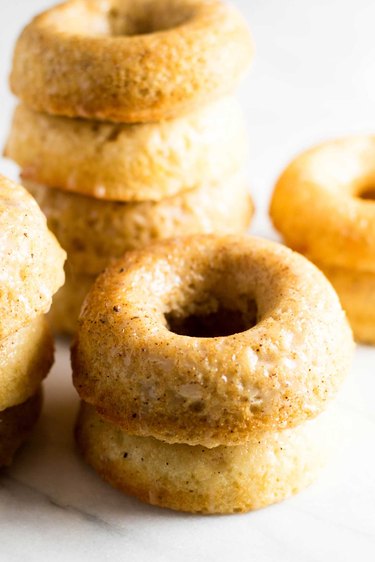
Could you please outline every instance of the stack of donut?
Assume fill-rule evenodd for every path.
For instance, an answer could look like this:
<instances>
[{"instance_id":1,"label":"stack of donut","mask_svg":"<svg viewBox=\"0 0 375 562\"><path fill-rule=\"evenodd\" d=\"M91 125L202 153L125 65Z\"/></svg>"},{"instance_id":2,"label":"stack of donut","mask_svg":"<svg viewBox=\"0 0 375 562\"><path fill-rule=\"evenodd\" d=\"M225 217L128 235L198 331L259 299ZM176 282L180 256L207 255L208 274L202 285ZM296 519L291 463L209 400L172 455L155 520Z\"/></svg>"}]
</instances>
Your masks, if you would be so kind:
<instances>
[{"instance_id":1,"label":"stack of donut","mask_svg":"<svg viewBox=\"0 0 375 562\"><path fill-rule=\"evenodd\" d=\"M230 236L220 237L200 235L155 243L144 249L130 252L100 275L85 300L72 352L73 380L82 402L76 428L77 442L85 458L105 480L124 491L152 504L190 512L225 513L247 511L279 501L300 490L314 479L335 438L331 403L349 367L353 348L352 335L336 294L321 272L303 257L280 245L260 239Z\"/></svg>"},{"instance_id":2,"label":"stack of donut","mask_svg":"<svg viewBox=\"0 0 375 562\"><path fill-rule=\"evenodd\" d=\"M53 320L56 331L73 332L84 295L95 278L106 265L129 249L142 247L153 240L194 233L242 233L248 226L253 209L244 177L246 142L242 113L231 93L246 69L251 56L249 33L243 19L234 9L214 0L70 0L38 16L25 28L16 45L11 76L11 89L22 101L15 113L5 154L20 164L24 183L45 212L50 227L68 253L66 271L67 281L53 306Z\"/></svg>"},{"instance_id":3,"label":"stack of donut","mask_svg":"<svg viewBox=\"0 0 375 562\"><path fill-rule=\"evenodd\" d=\"M45 315L51 304L53 295L63 283L64 278L63 267L65 255L52 234L48 231L45 219L34 200L22 187L0 177L0 467L10 464L17 449L28 436L38 418L41 407L41 382L48 373L53 361L53 342Z\"/></svg>"},{"instance_id":4,"label":"stack of donut","mask_svg":"<svg viewBox=\"0 0 375 562\"><path fill-rule=\"evenodd\" d=\"M375 344L375 137L363 135L344 138L322 144L303 153L293 160L283 173L277 183L271 205L271 218L288 245L307 256L325 273L337 291L351 323L357 341Z\"/></svg>"}]
</instances>

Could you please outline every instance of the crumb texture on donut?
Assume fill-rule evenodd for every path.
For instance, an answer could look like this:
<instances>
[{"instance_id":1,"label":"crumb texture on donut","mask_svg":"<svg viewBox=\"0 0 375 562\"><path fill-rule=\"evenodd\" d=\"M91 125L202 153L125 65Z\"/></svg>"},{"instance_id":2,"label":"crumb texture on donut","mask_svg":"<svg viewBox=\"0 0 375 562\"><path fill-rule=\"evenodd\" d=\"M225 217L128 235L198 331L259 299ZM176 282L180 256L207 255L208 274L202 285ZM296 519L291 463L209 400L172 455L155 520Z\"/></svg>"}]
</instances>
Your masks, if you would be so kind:
<instances>
[{"instance_id":1,"label":"crumb texture on donut","mask_svg":"<svg viewBox=\"0 0 375 562\"><path fill-rule=\"evenodd\" d=\"M86 461L107 481L124 492L135 496L141 500L151 504L182 511L206 513L233 513L253 510L280 501L301 490L312 482L333 451L337 431L334 419L330 413L326 413L293 429L251 434L247 442L241 445L229 447L221 446L209 449L199 445L193 446L182 444L171 445L150 437L131 436L101 418L92 407L82 403L76 426L76 436L79 447Z\"/></svg>"},{"instance_id":2,"label":"crumb texture on donut","mask_svg":"<svg viewBox=\"0 0 375 562\"><path fill-rule=\"evenodd\" d=\"M153 241L179 235L217 232L222 234L243 232L248 226L253 213L253 205L244 178L240 173L219 183L213 182L156 202L149 201L134 203L127 203L99 200L89 197L43 186L25 181L24 184L37 201L47 218L48 225L68 254L69 262L73 269L86 275L97 275L113 260L121 257L126 251L145 246Z\"/></svg>"},{"instance_id":3,"label":"crumb texture on donut","mask_svg":"<svg viewBox=\"0 0 375 562\"><path fill-rule=\"evenodd\" d=\"M61 249L52 233L48 231L45 218L35 202L25 189L1 176L0 178L0 340L11 334L50 308L52 296L64 282L63 265L65 258L65 252Z\"/></svg>"},{"instance_id":4,"label":"crumb texture on donut","mask_svg":"<svg viewBox=\"0 0 375 562\"><path fill-rule=\"evenodd\" d=\"M42 315L4 339L0 340L0 412L25 401L36 392L43 378L48 374L53 362L54 347L47 319Z\"/></svg>"},{"instance_id":5,"label":"crumb texture on donut","mask_svg":"<svg viewBox=\"0 0 375 562\"><path fill-rule=\"evenodd\" d=\"M86 299L80 316L78 333L72 351L73 381L82 399L92 404L101 415L131 434L154 437L172 443L201 444L211 448L220 444L231 445L245 442L252 431L278 429L295 426L319 414L334 396L349 367L353 346L351 332L336 294L321 272L301 256L278 244L251 237L194 236L156 243L143 250L131 252L107 269L97 280ZM231 333L216 331L229 315L232 324Z\"/></svg>"},{"instance_id":6,"label":"crumb texture on donut","mask_svg":"<svg viewBox=\"0 0 375 562\"><path fill-rule=\"evenodd\" d=\"M30 108L52 114L127 122L150 122L178 116L210 102L233 90L249 65L252 49L247 25L237 10L217 0L120 0L97 1L83 0L70 0L47 11L35 18L23 31L16 44L10 81L12 91Z\"/></svg>"},{"instance_id":7,"label":"crumb texture on donut","mask_svg":"<svg viewBox=\"0 0 375 562\"><path fill-rule=\"evenodd\" d=\"M153 123L131 125L58 117L32 111L22 104L15 111L5 154L19 164L25 179L45 185L80 193L104 200L128 201L158 201L187 190L198 188L208 183L224 182L244 166L248 148L243 115L235 98L227 97L180 118Z\"/></svg>"}]
</instances>

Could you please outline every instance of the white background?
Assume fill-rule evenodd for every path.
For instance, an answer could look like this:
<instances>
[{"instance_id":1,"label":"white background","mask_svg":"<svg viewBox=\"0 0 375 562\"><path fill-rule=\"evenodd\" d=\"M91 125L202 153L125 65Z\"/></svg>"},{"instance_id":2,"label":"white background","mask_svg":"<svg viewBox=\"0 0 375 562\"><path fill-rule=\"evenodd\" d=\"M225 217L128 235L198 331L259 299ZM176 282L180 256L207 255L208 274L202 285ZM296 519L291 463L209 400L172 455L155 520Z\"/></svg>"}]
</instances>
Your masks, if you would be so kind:
<instances>
[{"instance_id":1,"label":"white background","mask_svg":"<svg viewBox=\"0 0 375 562\"><path fill-rule=\"evenodd\" d=\"M274 562L375 561L375 349L362 347L357 349L351 380L340 399L346 408L349 431L349 445L314 486L291 500L251 514L226 517L203 517L180 514L143 505L111 489L82 463L74 451L72 429L77 401L72 385L66 345L59 343L58 362L46 385L46 402L43 415L31 442L19 455L12 469L0 476L0 559L6 561L82 560L99 561L116 558L133 561L211 561L248 560ZM312 143L351 132L375 132L375 2L368 0L236 0L236 4L247 17L256 45L254 65L239 94L244 107L251 141L249 160L249 184L258 210L251 231L256 234L275 238L266 215L269 196L277 175L292 156ZM0 0L0 145L4 144L14 101L6 88L13 44L19 31L31 16L50 4L47 0ZM17 178L16 167L1 159L0 172Z\"/></svg>"}]
</instances>

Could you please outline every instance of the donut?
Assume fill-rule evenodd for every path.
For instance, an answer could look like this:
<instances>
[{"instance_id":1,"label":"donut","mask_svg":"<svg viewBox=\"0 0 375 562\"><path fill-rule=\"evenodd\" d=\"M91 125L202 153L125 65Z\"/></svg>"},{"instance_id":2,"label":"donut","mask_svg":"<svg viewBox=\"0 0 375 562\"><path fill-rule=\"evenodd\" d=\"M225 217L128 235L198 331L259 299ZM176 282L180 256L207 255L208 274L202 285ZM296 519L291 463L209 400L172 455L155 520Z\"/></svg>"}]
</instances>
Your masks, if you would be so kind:
<instances>
[{"instance_id":1,"label":"donut","mask_svg":"<svg viewBox=\"0 0 375 562\"><path fill-rule=\"evenodd\" d=\"M85 459L105 480L122 491L150 504L182 511L206 513L231 513L249 511L280 501L301 490L311 483L329 458L335 445L337 436L337 415L327 412L294 428L251 434L248 441L240 445L230 447L220 446L211 449L201 446L191 446L184 444L169 444L151 437L131 436L99 416L92 406L82 403L76 426L76 438L79 448Z\"/></svg>"},{"instance_id":2,"label":"donut","mask_svg":"<svg viewBox=\"0 0 375 562\"><path fill-rule=\"evenodd\" d=\"M6 409L0 412L0 467L9 466L12 462L14 456L16 452L29 436L40 415L42 404L42 393L40 388L36 393L26 401L22 403Z\"/></svg>"},{"instance_id":3,"label":"donut","mask_svg":"<svg viewBox=\"0 0 375 562\"><path fill-rule=\"evenodd\" d=\"M54 297L52 305L48 316L53 332L57 334L74 335L77 328L77 323L81 307L86 295L96 279L96 275L87 275L83 273L78 273L68 264L66 267L66 280L64 286L60 288Z\"/></svg>"},{"instance_id":4,"label":"donut","mask_svg":"<svg viewBox=\"0 0 375 562\"><path fill-rule=\"evenodd\" d=\"M327 276L336 288L346 310L357 340L375 344L375 310L372 290L375 285L375 194L374 187L375 173L375 136L361 135L325 142L297 156L285 170L277 182L270 207L272 221L288 246L300 252L313 261Z\"/></svg>"},{"instance_id":5,"label":"donut","mask_svg":"<svg viewBox=\"0 0 375 562\"><path fill-rule=\"evenodd\" d=\"M375 344L375 274L371 272L362 271L330 266L317 262L317 265L329 279L339 296L343 307L347 313L354 334L357 340L364 343Z\"/></svg>"},{"instance_id":6,"label":"donut","mask_svg":"<svg viewBox=\"0 0 375 562\"><path fill-rule=\"evenodd\" d=\"M198 188L202 185L221 181L237 173L244 165L247 157L247 141L244 124L244 118L238 103L234 98L228 97L174 120L165 120L156 124L127 125L51 116L33 111L20 104L15 112L5 154L20 165L25 179L45 185L83 194L100 199L129 202L140 201L156 201L178 194L182 191Z\"/></svg>"},{"instance_id":7,"label":"donut","mask_svg":"<svg viewBox=\"0 0 375 562\"><path fill-rule=\"evenodd\" d=\"M155 243L144 249L129 252L100 275L85 300L78 323L78 330L72 350L73 382L81 398L93 406L100 415L130 434L153 437L169 443L183 443L208 447L239 444L249 440L249 433L291 427L318 415L334 395L348 369L353 348L351 331L336 294L322 273L305 258L278 244L252 237L199 235Z\"/></svg>"},{"instance_id":8,"label":"donut","mask_svg":"<svg viewBox=\"0 0 375 562\"><path fill-rule=\"evenodd\" d=\"M78 272L88 275L97 275L114 259L122 256L125 251L145 246L154 240L180 235L217 232L222 234L244 232L248 226L253 212L253 206L244 177L240 173L219 183L210 183L157 202L148 201L135 203L126 203L98 200L94 198L67 192L24 181L24 184L37 201L47 218L48 225L68 254L69 264Z\"/></svg>"},{"instance_id":9,"label":"donut","mask_svg":"<svg viewBox=\"0 0 375 562\"><path fill-rule=\"evenodd\" d=\"M24 29L16 44L10 81L12 92L32 109L53 114L125 122L149 122L176 117L208 103L233 90L247 68L252 54L252 48L246 23L237 11L217 0L103 0L70 0L48 10L37 17Z\"/></svg>"},{"instance_id":10,"label":"donut","mask_svg":"<svg viewBox=\"0 0 375 562\"><path fill-rule=\"evenodd\" d=\"M371 197L375 175L375 136L353 136L320 144L296 157L288 166L277 181L270 208L271 217L276 229L281 232L287 245L303 254L313 261L318 261L327 265L348 268L358 268L362 270L375 272L375 194Z\"/></svg>"},{"instance_id":11,"label":"donut","mask_svg":"<svg viewBox=\"0 0 375 562\"><path fill-rule=\"evenodd\" d=\"M63 265L65 258L65 252L61 249L53 235L48 231L45 218L36 203L24 188L0 176L0 340L5 338L43 313L49 310L53 294L64 282Z\"/></svg>"},{"instance_id":12,"label":"donut","mask_svg":"<svg viewBox=\"0 0 375 562\"><path fill-rule=\"evenodd\" d=\"M0 341L0 412L8 408L15 406L24 402L37 392L42 380L48 373L53 363L54 347L48 323L43 314L13 334Z\"/></svg>"}]
</instances>

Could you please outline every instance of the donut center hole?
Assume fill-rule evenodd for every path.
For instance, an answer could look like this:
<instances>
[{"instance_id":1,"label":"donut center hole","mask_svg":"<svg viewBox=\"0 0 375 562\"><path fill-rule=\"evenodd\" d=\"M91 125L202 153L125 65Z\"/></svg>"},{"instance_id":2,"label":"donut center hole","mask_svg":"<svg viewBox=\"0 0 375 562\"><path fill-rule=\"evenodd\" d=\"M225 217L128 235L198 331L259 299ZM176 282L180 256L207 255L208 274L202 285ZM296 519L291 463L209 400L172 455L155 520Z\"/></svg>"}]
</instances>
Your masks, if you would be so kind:
<instances>
[{"instance_id":1,"label":"donut center hole","mask_svg":"<svg viewBox=\"0 0 375 562\"><path fill-rule=\"evenodd\" d=\"M244 307L238 310L231 309L219 303L216 309L212 311L198 310L186 316L182 316L172 312L165 315L167 326L170 331L176 334L193 337L204 338L224 337L243 332L251 328L257 324L257 318L258 312L255 300L249 299Z\"/></svg>"},{"instance_id":2,"label":"donut center hole","mask_svg":"<svg viewBox=\"0 0 375 562\"><path fill-rule=\"evenodd\" d=\"M358 197L361 199L375 201L375 188L374 186L371 186L367 187L359 193Z\"/></svg>"},{"instance_id":3,"label":"donut center hole","mask_svg":"<svg viewBox=\"0 0 375 562\"><path fill-rule=\"evenodd\" d=\"M190 19L192 15L192 10L176 1L171 0L162 2L150 1L145 1L141 2L123 2L123 6L118 5L113 7L107 12L108 34L112 36L133 36L149 34L177 27Z\"/></svg>"}]
</instances>

